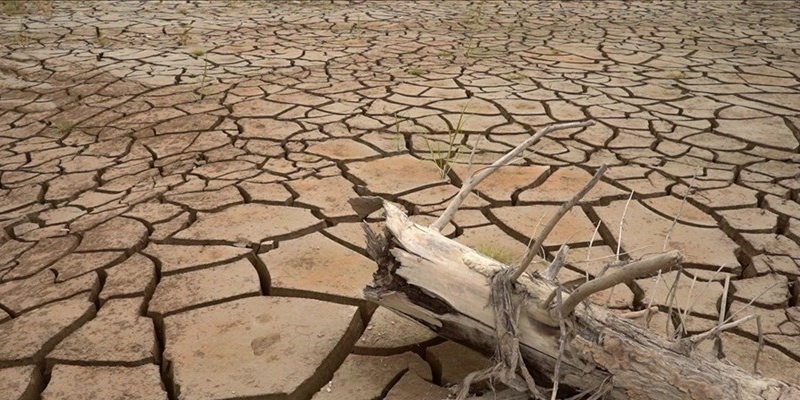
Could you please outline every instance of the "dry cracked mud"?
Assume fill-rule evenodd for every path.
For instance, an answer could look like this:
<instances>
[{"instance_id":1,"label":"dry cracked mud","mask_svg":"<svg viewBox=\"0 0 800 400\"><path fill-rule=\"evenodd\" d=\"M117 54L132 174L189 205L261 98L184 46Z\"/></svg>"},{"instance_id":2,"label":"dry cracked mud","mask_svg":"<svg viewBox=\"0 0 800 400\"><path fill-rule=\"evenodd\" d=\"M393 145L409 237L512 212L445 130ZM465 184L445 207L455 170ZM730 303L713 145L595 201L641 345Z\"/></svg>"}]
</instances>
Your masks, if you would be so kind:
<instances>
[{"instance_id":1,"label":"dry cracked mud","mask_svg":"<svg viewBox=\"0 0 800 400\"><path fill-rule=\"evenodd\" d=\"M545 244L548 258L565 242L574 249L559 279L572 285L598 275L619 253L624 260L676 247L687 255L685 269L661 277L641 279L594 296L593 301L622 311L642 308L651 298L659 310L649 326L662 336L666 326L689 334L709 329L723 316L759 314L766 346L758 372L799 384L800 350L800 36L798 3L786 1L697 2L237 1L135 2L3 1L0 36L0 396L5 399L299 399L433 399L486 360L364 301L360 289L371 280L372 262L365 257L358 219L346 200L361 195L379 195L405 205L418 221L431 221L474 168L492 161L548 123L594 119L595 127L555 133L476 189L445 233L507 263L520 255L539 222L586 182L602 163L611 166L603 181L563 221ZM758 344L755 320L723 334L710 354L749 369ZM677 305L668 315L667 289L675 285Z\"/></svg>"}]
</instances>

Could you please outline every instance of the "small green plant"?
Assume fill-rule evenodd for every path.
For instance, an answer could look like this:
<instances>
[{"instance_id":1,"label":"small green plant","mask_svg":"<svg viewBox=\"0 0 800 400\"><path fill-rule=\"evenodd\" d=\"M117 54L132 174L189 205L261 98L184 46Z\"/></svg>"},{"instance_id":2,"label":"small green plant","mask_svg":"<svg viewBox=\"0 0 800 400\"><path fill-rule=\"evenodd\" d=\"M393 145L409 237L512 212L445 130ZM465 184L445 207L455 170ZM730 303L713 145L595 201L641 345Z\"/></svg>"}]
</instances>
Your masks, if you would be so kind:
<instances>
[{"instance_id":1,"label":"small green plant","mask_svg":"<svg viewBox=\"0 0 800 400\"><path fill-rule=\"evenodd\" d=\"M209 62L207 56L204 59L204 66L202 75L200 76L200 80L199 87L196 92L198 96L198 101L203 100L206 95L203 89L205 88L208 75Z\"/></svg>"},{"instance_id":2,"label":"small green plant","mask_svg":"<svg viewBox=\"0 0 800 400\"><path fill-rule=\"evenodd\" d=\"M206 53L204 49L200 48L196 48L191 50L191 54L196 58L198 58L204 56Z\"/></svg>"},{"instance_id":3,"label":"small green plant","mask_svg":"<svg viewBox=\"0 0 800 400\"><path fill-rule=\"evenodd\" d=\"M667 75L669 79L677 80L684 79L686 78L686 74L682 71L670 71Z\"/></svg>"},{"instance_id":4,"label":"small green plant","mask_svg":"<svg viewBox=\"0 0 800 400\"><path fill-rule=\"evenodd\" d=\"M181 22L180 25L183 30L178 34L177 41L179 45L184 46L188 44L191 40L190 31L194 28L190 25L192 25L194 21L189 22L188 24Z\"/></svg>"},{"instance_id":5,"label":"small green plant","mask_svg":"<svg viewBox=\"0 0 800 400\"><path fill-rule=\"evenodd\" d=\"M67 134L71 132L77 125L76 123L67 121L53 121L52 123L52 127L62 134Z\"/></svg>"},{"instance_id":6,"label":"small green plant","mask_svg":"<svg viewBox=\"0 0 800 400\"><path fill-rule=\"evenodd\" d=\"M20 47L26 47L33 40L32 36L27 33L25 25L23 23L23 19L20 17L18 20L18 29L16 34L14 37L16 44Z\"/></svg>"},{"instance_id":7,"label":"small green plant","mask_svg":"<svg viewBox=\"0 0 800 400\"><path fill-rule=\"evenodd\" d=\"M439 141L434 146L431 139L425 138L425 140L431 160L433 161L437 168L441 179L446 180L452 168L452 163L458 156L462 149L461 143L456 143L460 138L466 118L465 111L468 104L465 104L459 116L456 126L448 132L448 137L445 146L441 146Z\"/></svg>"},{"instance_id":8,"label":"small green plant","mask_svg":"<svg viewBox=\"0 0 800 400\"><path fill-rule=\"evenodd\" d=\"M22 1L18 0L2 0L2 10L4 14L13 15L25 13L26 11L25 7Z\"/></svg>"},{"instance_id":9,"label":"small green plant","mask_svg":"<svg viewBox=\"0 0 800 400\"><path fill-rule=\"evenodd\" d=\"M475 250L489 257L502 263L507 265L511 265L515 261L515 257L512 251L504 247L494 244L482 244L474 247Z\"/></svg>"},{"instance_id":10,"label":"small green plant","mask_svg":"<svg viewBox=\"0 0 800 400\"><path fill-rule=\"evenodd\" d=\"M467 30L466 34L467 38L467 43L465 47L464 55L467 59L471 58L478 47L478 41L475 37L475 33L483 28L482 22L484 14L484 2L477 2L475 6L471 6L466 21Z\"/></svg>"},{"instance_id":11,"label":"small green plant","mask_svg":"<svg viewBox=\"0 0 800 400\"><path fill-rule=\"evenodd\" d=\"M52 14L53 6L53 0L0 0L1 5L0 9L4 14L11 15L22 15L31 13L30 5L33 5L36 12L40 15L44 15L48 16Z\"/></svg>"},{"instance_id":12,"label":"small green plant","mask_svg":"<svg viewBox=\"0 0 800 400\"><path fill-rule=\"evenodd\" d=\"M505 77L506 78L513 81L522 81L528 78L524 75L518 72L514 72L512 73L506 74Z\"/></svg>"},{"instance_id":13,"label":"small green plant","mask_svg":"<svg viewBox=\"0 0 800 400\"><path fill-rule=\"evenodd\" d=\"M407 73L414 76L419 76L424 74L428 72L427 71L423 69L415 67L411 67L406 70Z\"/></svg>"},{"instance_id":14,"label":"small green plant","mask_svg":"<svg viewBox=\"0 0 800 400\"><path fill-rule=\"evenodd\" d=\"M95 43L99 45L100 46L106 46L108 45L110 41L108 37L103 34L102 33L99 27L95 27Z\"/></svg>"}]
</instances>

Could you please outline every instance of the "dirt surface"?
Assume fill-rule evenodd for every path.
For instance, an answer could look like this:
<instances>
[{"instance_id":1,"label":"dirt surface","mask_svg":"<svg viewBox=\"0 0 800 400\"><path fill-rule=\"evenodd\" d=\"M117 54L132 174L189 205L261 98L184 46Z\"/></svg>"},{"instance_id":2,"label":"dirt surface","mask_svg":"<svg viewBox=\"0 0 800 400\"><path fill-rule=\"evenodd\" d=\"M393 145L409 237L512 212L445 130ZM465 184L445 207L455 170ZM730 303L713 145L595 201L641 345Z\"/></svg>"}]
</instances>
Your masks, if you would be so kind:
<instances>
[{"instance_id":1,"label":"dirt surface","mask_svg":"<svg viewBox=\"0 0 800 400\"><path fill-rule=\"evenodd\" d=\"M635 281L594 296L592 301L620 310L641 309L650 301L660 309L649 325L657 334L692 334L712 328L720 319L759 315L765 347L758 370L768 376L800 384L800 282L800 37L797 2L498 2L277 1L3 2L0 39L0 399L204 399L273 398L304 399L441 398L480 358L362 300L361 289L370 282L374 263L365 256L363 235L348 198L374 194L402 203L419 222L433 221L475 167L491 162L548 123L594 119L595 127L555 133L478 188L444 232L507 263L519 257L540 223L605 164L611 167L603 180L545 241L548 259L565 242L573 249L559 278L572 286L603 272L605 263L677 248L687 257L683 271ZM757 349L758 327L753 319L724 334L703 352L750 369ZM677 296L670 316L667 291L674 284Z\"/></svg>"}]
</instances>

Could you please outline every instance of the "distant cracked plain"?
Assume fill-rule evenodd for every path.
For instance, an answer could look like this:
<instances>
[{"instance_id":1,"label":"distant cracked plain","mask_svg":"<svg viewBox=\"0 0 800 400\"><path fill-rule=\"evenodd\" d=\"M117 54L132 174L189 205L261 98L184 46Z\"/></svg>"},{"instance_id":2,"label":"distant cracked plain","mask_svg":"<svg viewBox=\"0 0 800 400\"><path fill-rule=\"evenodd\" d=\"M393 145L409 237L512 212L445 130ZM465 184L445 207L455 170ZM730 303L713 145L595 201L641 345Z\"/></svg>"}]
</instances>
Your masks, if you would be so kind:
<instances>
[{"instance_id":1,"label":"distant cracked plain","mask_svg":"<svg viewBox=\"0 0 800 400\"><path fill-rule=\"evenodd\" d=\"M558 279L571 287L600 274L608 262L677 248L687 257L682 271L638 280L598 293L590 300L623 312L652 304L660 307L648 327L658 335L679 327L688 335L710 329L723 316L759 314L765 345L758 371L768 376L799 384L800 348L800 32L795 21L800 9L796 2L678 2L254 1L192 2L6 2L0 20L0 311L0 398L5 399L124 399L228 399L281 396L291 399L436 398L487 359L454 343L445 343L418 325L366 304L361 293L375 265L365 255L363 233L348 198L374 194L406 205L416 222L431 223L474 170L493 161L549 123L593 119L593 128L557 132L541 141L513 166L497 171L469 196L444 233L497 258L514 260L551 214L605 163L610 167L602 182L562 221L545 244L548 260L565 242L572 249ZM757 348L757 325L754 320L720 336L719 345L697 349L749 369ZM673 284L677 298L671 316L667 293Z\"/></svg>"}]
</instances>

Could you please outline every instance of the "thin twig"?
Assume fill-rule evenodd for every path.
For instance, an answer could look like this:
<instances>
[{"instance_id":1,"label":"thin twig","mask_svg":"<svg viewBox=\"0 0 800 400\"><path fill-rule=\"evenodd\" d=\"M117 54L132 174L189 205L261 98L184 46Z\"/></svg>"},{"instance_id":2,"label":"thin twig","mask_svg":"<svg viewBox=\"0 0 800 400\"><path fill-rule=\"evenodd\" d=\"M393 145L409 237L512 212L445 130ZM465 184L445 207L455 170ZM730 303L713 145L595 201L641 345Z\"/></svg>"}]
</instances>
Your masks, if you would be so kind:
<instances>
[{"instance_id":1,"label":"thin twig","mask_svg":"<svg viewBox=\"0 0 800 400\"><path fill-rule=\"evenodd\" d=\"M471 174L473 173L469 170L471 170L475 153L479 145L482 138L482 136L478 135L474 146L473 147L468 161L467 170Z\"/></svg>"},{"instance_id":2,"label":"thin twig","mask_svg":"<svg viewBox=\"0 0 800 400\"><path fill-rule=\"evenodd\" d=\"M696 169L694 173L688 189L684 195L678 211L674 218L670 227L665 236L662 251L666 251L670 235L676 225L688 196L691 192L697 175Z\"/></svg>"},{"instance_id":3,"label":"thin twig","mask_svg":"<svg viewBox=\"0 0 800 400\"><path fill-rule=\"evenodd\" d=\"M525 255L519 264L513 276L514 280L518 279L528 267L535 256L543 246L544 241L561 218L578 202L598 183L600 179L607 169L607 165L603 165L597 171L590 181L577 193L568 201L561 206L553 216L538 237L535 243L529 247Z\"/></svg>"},{"instance_id":4,"label":"thin twig","mask_svg":"<svg viewBox=\"0 0 800 400\"><path fill-rule=\"evenodd\" d=\"M694 285L696 280L696 276L695 276L690 287L689 293L687 295L687 300L685 304L689 304L683 311L683 316L680 318L681 322L680 326L676 329L675 333L681 335L682 335L682 329L686 327L690 311L694 306L697 302L700 296L692 297L692 293ZM709 288L714 279L721 271L725 266L723 263L715 272L712 276L706 283L704 287L702 292L706 292ZM693 300L689 303L689 299ZM679 311L679 316L681 314Z\"/></svg>"},{"instance_id":5,"label":"thin twig","mask_svg":"<svg viewBox=\"0 0 800 400\"><path fill-rule=\"evenodd\" d=\"M636 191L632 190L626 203L623 212L619 225L619 232L616 253L616 261L620 261L619 257L621 249L623 230L625 218L629 205L635 192Z\"/></svg>"},{"instance_id":6,"label":"thin twig","mask_svg":"<svg viewBox=\"0 0 800 400\"><path fill-rule=\"evenodd\" d=\"M560 130L586 127L594 125L594 121L582 121L549 125L522 143L489 166L478 171L463 183L456 196L452 199L450 203L443 213L430 227L435 230L440 231L453 217L455 213L469 194L477 185L498 168L508 164L512 160L519 154L549 133Z\"/></svg>"},{"instance_id":7,"label":"thin twig","mask_svg":"<svg viewBox=\"0 0 800 400\"><path fill-rule=\"evenodd\" d=\"M767 288L748 302L747 304L733 313L714 328L702 333L683 339L695 343L697 343L726 329L729 329L736 326L741 323L747 321L742 321L748 318L752 319L753 315L741 319L737 321L731 322L735 316L749 307L759 298L781 282L776 282Z\"/></svg>"},{"instance_id":8,"label":"thin twig","mask_svg":"<svg viewBox=\"0 0 800 400\"><path fill-rule=\"evenodd\" d=\"M606 256L598 257L593 259L582 261L573 262L572 264L583 264L589 262L593 262L610 258L614 258L617 256L615 255L608 255L610 256ZM646 249L652 247L652 245L645 245L625 252L621 252L620 255L627 255L632 254L635 252ZM605 271L603 271L602 275Z\"/></svg>"},{"instance_id":9,"label":"thin twig","mask_svg":"<svg viewBox=\"0 0 800 400\"><path fill-rule=\"evenodd\" d=\"M680 264L683 258L679 251L673 251L668 253L664 253L658 256L630 263L618 271L598 278L585 283L577 287L573 293L565 300L563 310L564 315L570 315L577 305L590 296L595 293L612 287L620 283L627 282L637 278L661 271L668 271Z\"/></svg>"},{"instance_id":10,"label":"thin twig","mask_svg":"<svg viewBox=\"0 0 800 400\"><path fill-rule=\"evenodd\" d=\"M616 286L614 286L610 288L608 296L605 303L605 307L608 308L609 308L611 302Z\"/></svg>"},{"instance_id":11,"label":"thin twig","mask_svg":"<svg viewBox=\"0 0 800 400\"><path fill-rule=\"evenodd\" d=\"M755 316L759 340L758 341L759 345L754 361L753 372L756 373L758 372L757 367L760 355L763 349L764 345L764 340L761 322L760 315L756 314Z\"/></svg>"},{"instance_id":12,"label":"thin twig","mask_svg":"<svg viewBox=\"0 0 800 400\"><path fill-rule=\"evenodd\" d=\"M724 321L727 310L727 299L730 286L730 275L726 275L725 278L722 296L719 315L718 320L718 325L722 325Z\"/></svg>"},{"instance_id":13,"label":"thin twig","mask_svg":"<svg viewBox=\"0 0 800 400\"><path fill-rule=\"evenodd\" d=\"M580 393L574 396L568 398L565 400L581 400L579 399L588 400L596 400L604 395L613 388L613 385L609 385L609 377L607 377L595 388L587 389ZM597 391L588 398L585 398L586 395L595 390Z\"/></svg>"},{"instance_id":14,"label":"thin twig","mask_svg":"<svg viewBox=\"0 0 800 400\"><path fill-rule=\"evenodd\" d=\"M690 301L692 300L692 296L694 287L697 280L696 274L692 279L689 289L686 294L686 298L684 303L685 307L681 311L679 307L678 314L680 322L681 320L679 327L674 330L671 337L675 337L679 339L682 337L682 333L681 329L685 328L687 326L688 316L688 310L692 308L693 302L690 306Z\"/></svg>"},{"instance_id":15,"label":"thin twig","mask_svg":"<svg viewBox=\"0 0 800 400\"><path fill-rule=\"evenodd\" d=\"M674 301L677 291L677 287L680 277L682 274L682 268L680 268L676 275L675 279L669 289L667 296L668 307L668 311L666 320L665 325L665 333L667 337L671 337L674 332L670 328L670 326Z\"/></svg>"},{"instance_id":16,"label":"thin twig","mask_svg":"<svg viewBox=\"0 0 800 400\"><path fill-rule=\"evenodd\" d=\"M774 283L766 289L752 299L743 307L732 314L725 320L726 322L731 320L738 314L744 310L749 307L763 295L765 294L780 283L782 283L779 281Z\"/></svg>"},{"instance_id":17,"label":"thin twig","mask_svg":"<svg viewBox=\"0 0 800 400\"><path fill-rule=\"evenodd\" d=\"M602 223L602 221L598 221L596 225L588 246L587 250L587 254L586 261L590 261L590 256L591 250L593 246L593 243L596 237L599 230L599 228Z\"/></svg>"},{"instance_id":18,"label":"thin twig","mask_svg":"<svg viewBox=\"0 0 800 400\"><path fill-rule=\"evenodd\" d=\"M746 322L757 318L757 315L749 315L738 320L719 325L709 330L690 337L684 339L696 344L713 336L723 331L731 329Z\"/></svg>"},{"instance_id":19,"label":"thin twig","mask_svg":"<svg viewBox=\"0 0 800 400\"><path fill-rule=\"evenodd\" d=\"M662 278L662 272L663 271L659 270L653 292L652 292L649 301L648 299L647 309L650 309L654 300L659 286L658 285L660 282ZM646 319L645 328L649 329L650 320L651 320L650 316L648 314L648 318Z\"/></svg>"},{"instance_id":20,"label":"thin twig","mask_svg":"<svg viewBox=\"0 0 800 400\"><path fill-rule=\"evenodd\" d=\"M653 306L637 311L631 311L619 314L619 317L627 319L637 319L643 316L649 316L650 314L658 311L658 307Z\"/></svg>"}]
</instances>

